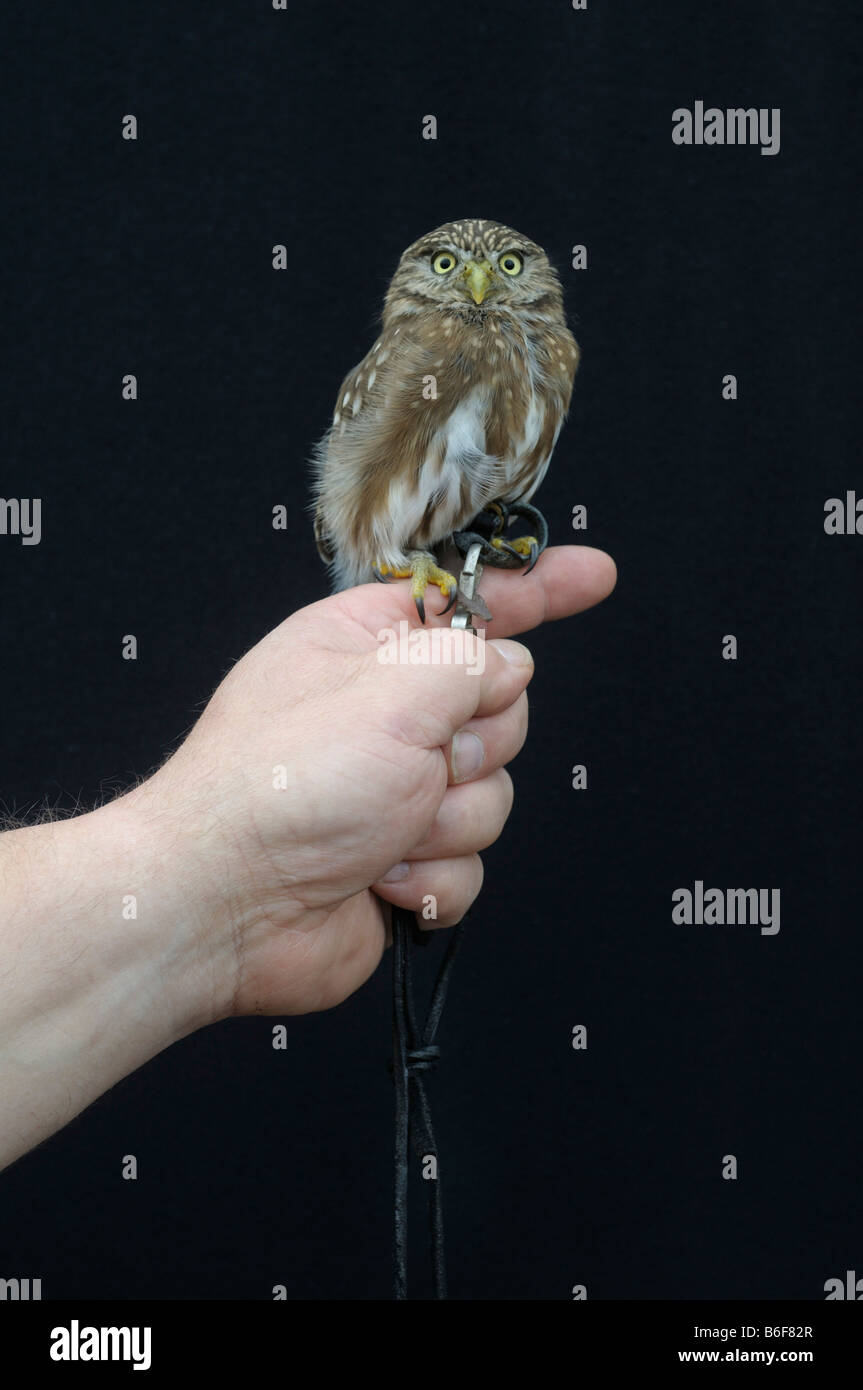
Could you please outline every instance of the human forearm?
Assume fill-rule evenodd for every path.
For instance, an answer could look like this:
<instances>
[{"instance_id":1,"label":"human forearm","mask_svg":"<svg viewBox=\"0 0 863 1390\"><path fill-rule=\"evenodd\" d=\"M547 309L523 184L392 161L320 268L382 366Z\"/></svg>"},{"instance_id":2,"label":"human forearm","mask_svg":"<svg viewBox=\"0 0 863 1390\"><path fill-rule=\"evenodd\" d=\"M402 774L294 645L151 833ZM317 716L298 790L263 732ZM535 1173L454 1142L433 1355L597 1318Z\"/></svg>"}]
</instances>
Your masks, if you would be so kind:
<instances>
[{"instance_id":1,"label":"human forearm","mask_svg":"<svg viewBox=\"0 0 863 1390\"><path fill-rule=\"evenodd\" d=\"M164 867L179 832L132 807L133 797L123 799L81 817L8 832L0 837L0 1117L0 1166L4 1166L67 1122L129 1072L208 1019L211 961L202 954L196 920L201 910L198 886Z\"/></svg>"}]
</instances>

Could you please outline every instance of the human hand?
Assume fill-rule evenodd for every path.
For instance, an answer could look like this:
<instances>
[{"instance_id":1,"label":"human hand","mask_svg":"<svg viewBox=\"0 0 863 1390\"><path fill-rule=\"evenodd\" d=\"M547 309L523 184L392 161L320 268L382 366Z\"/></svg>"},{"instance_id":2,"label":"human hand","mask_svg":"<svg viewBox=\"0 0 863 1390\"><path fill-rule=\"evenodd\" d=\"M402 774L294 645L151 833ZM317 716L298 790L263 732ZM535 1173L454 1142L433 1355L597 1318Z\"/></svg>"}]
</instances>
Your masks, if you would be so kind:
<instances>
[{"instance_id":1,"label":"human hand","mask_svg":"<svg viewBox=\"0 0 863 1390\"><path fill-rule=\"evenodd\" d=\"M295 613L253 648L224 679L183 745L148 782L124 799L143 825L173 826L191 863L185 870L205 895L193 919L198 933L198 1010L214 1018L247 1013L299 1013L332 1007L360 986L378 965L388 937L388 903L419 911L430 896L437 904L436 926L457 923L479 891L483 872L478 852L498 838L512 803L512 782L504 767L519 751L527 730L526 686L533 672L531 656L521 644L499 639L591 606L609 594L617 577L610 557L586 546L548 550L529 576L484 571L483 592L495 617L486 630L485 669L480 676L467 665L482 639L468 636L467 659L451 665L381 665L379 631L417 622L407 583L368 585L342 592ZM448 618L432 618L445 649L453 648ZM171 873L171 850L161 861Z\"/></svg>"},{"instance_id":2,"label":"human hand","mask_svg":"<svg viewBox=\"0 0 863 1390\"><path fill-rule=\"evenodd\" d=\"M125 795L85 815L0 833L3 909L0 945L0 1168L55 1131L122 1077L193 1030L231 1014L305 1012L334 1006L375 970L387 941L389 902L417 910L429 894L437 903L437 926L457 922L480 889L479 850L497 838L511 805L512 786L504 765L516 754L525 736L531 660L520 644L497 639L588 607L612 590L615 572L609 557L586 547L547 551L530 576L487 572L482 586L495 614L487 642L451 631L440 617L441 656L466 638L458 663L381 665L379 631L417 622L408 584L368 585L335 596L297 612L254 647L224 679L184 743L155 775ZM478 767L467 764L459 733L479 738L483 756ZM389 869L406 862L407 876L387 882ZM471 659L486 657L483 674L472 674Z\"/></svg>"}]
</instances>

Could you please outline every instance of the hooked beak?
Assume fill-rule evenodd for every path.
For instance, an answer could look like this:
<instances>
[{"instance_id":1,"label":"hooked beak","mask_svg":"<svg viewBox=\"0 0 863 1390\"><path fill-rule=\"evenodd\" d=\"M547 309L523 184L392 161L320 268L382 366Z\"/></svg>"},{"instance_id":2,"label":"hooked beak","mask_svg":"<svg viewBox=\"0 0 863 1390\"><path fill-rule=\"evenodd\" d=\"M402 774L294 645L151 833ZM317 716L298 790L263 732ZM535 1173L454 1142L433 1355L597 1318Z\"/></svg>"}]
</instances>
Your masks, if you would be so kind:
<instances>
[{"instance_id":1,"label":"hooked beak","mask_svg":"<svg viewBox=\"0 0 863 1390\"><path fill-rule=\"evenodd\" d=\"M488 292L494 273L493 268L487 259L480 263L472 260L466 264L463 276L472 298L477 305L481 304Z\"/></svg>"}]
</instances>

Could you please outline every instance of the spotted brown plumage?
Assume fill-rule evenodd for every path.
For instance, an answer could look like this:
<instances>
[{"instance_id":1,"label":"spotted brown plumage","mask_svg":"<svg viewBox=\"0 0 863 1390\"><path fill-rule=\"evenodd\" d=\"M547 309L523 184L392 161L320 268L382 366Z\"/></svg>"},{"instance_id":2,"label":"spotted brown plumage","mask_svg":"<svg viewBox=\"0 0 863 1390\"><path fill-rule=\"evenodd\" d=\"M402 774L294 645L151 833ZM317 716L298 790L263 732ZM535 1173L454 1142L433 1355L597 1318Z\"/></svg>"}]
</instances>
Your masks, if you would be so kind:
<instances>
[{"instance_id":1,"label":"spotted brown plumage","mask_svg":"<svg viewBox=\"0 0 863 1390\"><path fill-rule=\"evenodd\" d=\"M511 228L483 219L448 223L416 241L403 254L385 297L380 335L363 360L348 374L338 394L331 426L315 451L315 533L320 555L329 564L336 589L371 580L375 573L413 575L415 597L431 582L449 592L433 553L492 501L527 502L542 482L569 405L580 350L566 325L560 283L542 248Z\"/></svg>"}]
</instances>

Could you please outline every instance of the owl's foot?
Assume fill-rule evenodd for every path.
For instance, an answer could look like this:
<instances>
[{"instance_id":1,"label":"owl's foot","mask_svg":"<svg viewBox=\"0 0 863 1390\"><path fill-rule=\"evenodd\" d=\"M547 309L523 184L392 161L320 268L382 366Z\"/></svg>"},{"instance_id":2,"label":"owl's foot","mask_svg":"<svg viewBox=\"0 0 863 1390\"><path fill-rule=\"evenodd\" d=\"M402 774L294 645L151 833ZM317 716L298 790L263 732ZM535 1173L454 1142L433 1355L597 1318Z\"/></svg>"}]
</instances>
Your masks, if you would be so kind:
<instances>
[{"instance_id":1,"label":"owl's foot","mask_svg":"<svg viewBox=\"0 0 863 1390\"><path fill-rule=\"evenodd\" d=\"M505 540L501 537L493 537L490 544L497 549L512 556L518 557L517 563L523 565L525 559L530 560L525 569L525 574L530 573L539 558L540 550L539 540L532 536L525 536L517 538L510 542Z\"/></svg>"},{"instance_id":2,"label":"owl's foot","mask_svg":"<svg viewBox=\"0 0 863 1390\"><path fill-rule=\"evenodd\" d=\"M454 533L453 540L458 549L466 554L471 544L479 542L482 546L482 563L504 568L522 568L525 574L530 573L548 542L548 526L538 509L527 503L491 502L473 523L475 529ZM510 541L504 538L503 531L515 518L526 521L536 529L536 536L523 536Z\"/></svg>"},{"instance_id":3,"label":"owl's foot","mask_svg":"<svg viewBox=\"0 0 863 1390\"><path fill-rule=\"evenodd\" d=\"M430 584L438 587L443 597L448 599L446 607L438 613L440 617L452 609L458 597L458 583L456 577L449 572L439 567L434 556L425 551L415 551L408 554L409 566L396 568L383 564L376 567L376 574L385 580L389 578L410 578L412 582L412 594L421 623L426 622L425 603L426 590Z\"/></svg>"}]
</instances>

